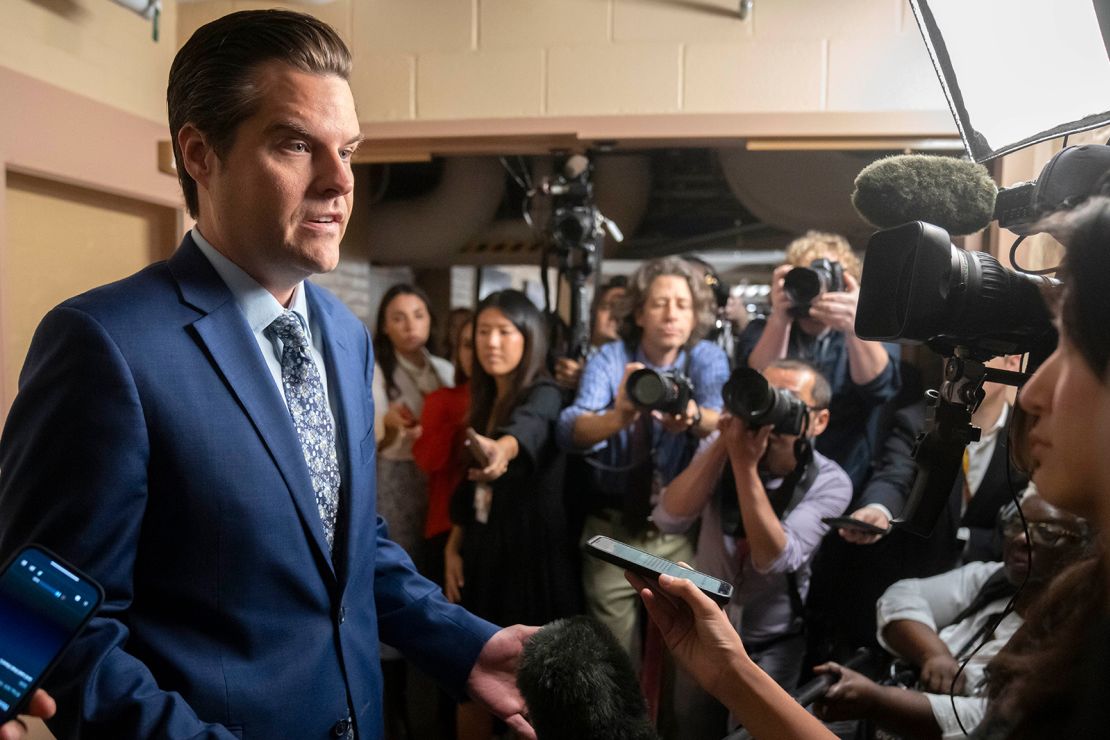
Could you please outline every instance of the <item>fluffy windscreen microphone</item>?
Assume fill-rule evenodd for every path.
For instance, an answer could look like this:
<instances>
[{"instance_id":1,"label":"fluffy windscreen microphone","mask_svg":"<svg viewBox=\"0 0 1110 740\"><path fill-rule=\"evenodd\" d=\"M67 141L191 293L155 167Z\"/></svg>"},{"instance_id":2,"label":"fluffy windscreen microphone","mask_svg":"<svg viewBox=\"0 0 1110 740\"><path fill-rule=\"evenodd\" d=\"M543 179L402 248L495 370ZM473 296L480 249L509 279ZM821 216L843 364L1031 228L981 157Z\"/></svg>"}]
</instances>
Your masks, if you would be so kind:
<instances>
[{"instance_id":1,"label":"fluffy windscreen microphone","mask_svg":"<svg viewBox=\"0 0 1110 740\"><path fill-rule=\"evenodd\" d=\"M629 659L608 629L592 618L580 616L552 621L535 634L525 646L517 672L517 684L529 708L529 717L539 740L659 740L647 716L646 705Z\"/></svg>"},{"instance_id":2,"label":"fluffy windscreen microphone","mask_svg":"<svg viewBox=\"0 0 1110 740\"><path fill-rule=\"evenodd\" d=\"M985 166L968 161L951 157L919 155L898 155L877 160L863 169L857 177L851 199L854 207L863 219L878 229L892 228L913 221L922 221L941 227L952 236L972 234L987 226L993 218L997 188Z\"/></svg>"}]
</instances>

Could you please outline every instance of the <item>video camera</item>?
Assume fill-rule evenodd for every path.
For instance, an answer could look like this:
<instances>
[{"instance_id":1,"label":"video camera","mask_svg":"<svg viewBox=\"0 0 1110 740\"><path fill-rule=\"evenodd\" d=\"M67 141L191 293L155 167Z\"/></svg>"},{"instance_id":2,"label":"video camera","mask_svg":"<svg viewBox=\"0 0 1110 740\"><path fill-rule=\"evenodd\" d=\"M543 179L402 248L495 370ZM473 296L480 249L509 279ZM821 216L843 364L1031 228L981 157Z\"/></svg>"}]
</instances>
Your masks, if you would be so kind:
<instances>
[{"instance_id":1,"label":"video camera","mask_svg":"<svg viewBox=\"0 0 1110 740\"><path fill-rule=\"evenodd\" d=\"M734 370L722 388L722 397L725 407L733 416L743 419L750 429L771 425L775 434L802 435L808 427L808 409L806 404L790 391L772 387L760 372L750 368L742 367Z\"/></svg>"},{"instance_id":2,"label":"video camera","mask_svg":"<svg viewBox=\"0 0 1110 740\"><path fill-rule=\"evenodd\" d=\"M551 217L545 230L547 238L541 264L541 279L547 296L547 267L551 254L555 255L560 276L566 279L571 291L569 333L566 356L578 360L584 359L588 351L590 335L590 316L585 287L587 279L599 273L605 233L620 243L624 236L615 223L602 214L595 203L592 179L592 165L585 155L575 154L565 160L558 175L542 180L537 187L527 192L530 199L541 193L552 197Z\"/></svg>"},{"instance_id":3,"label":"video camera","mask_svg":"<svg viewBox=\"0 0 1110 740\"><path fill-rule=\"evenodd\" d=\"M824 258L813 260L809 267L796 267L788 272L784 279L784 291L793 303L789 313L796 318L802 318L808 316L813 301L826 292L840 292L846 290L841 263Z\"/></svg>"},{"instance_id":4,"label":"video camera","mask_svg":"<svg viewBox=\"0 0 1110 740\"><path fill-rule=\"evenodd\" d=\"M659 371L649 368L642 368L631 373L626 382L625 389L628 396L636 406L644 410L656 410L666 414L685 415L693 394L693 384L683 373L675 371Z\"/></svg>"},{"instance_id":5,"label":"video camera","mask_svg":"<svg viewBox=\"0 0 1110 740\"><path fill-rule=\"evenodd\" d=\"M883 228L872 236L867 249L855 324L856 333L861 339L926 344L947 359L942 387L927 392L927 429L918 435L914 455L919 470L905 510L894 523L920 536L929 536L960 471L965 445L980 438L981 431L970 423L984 396L983 384L991 381L1020 387L1058 342L1047 300L1062 287L1059 280L1031 272L1010 270L987 253L966 251L953 245L945 225L961 223L962 234L978 230L996 218L1022 236L1037 232L1037 221L1050 213L1079 205L1110 177L1110 145L1065 148L1044 166L1036 181L998 192L984 190L968 162L919 157L889 164L879 161L859 174L853 200L864 219ZM910 178L923 183L921 211L937 215L944 225L916 220L893 225L894 215L912 212L913 204L882 199L900 189ZM952 202L968 202L964 197L946 202L940 187L944 174L949 174L954 190L978 191L977 208L986 202L985 221L953 211ZM1026 372L1008 372L985 366L985 362L995 356L1029 353ZM916 192L911 186L902 193Z\"/></svg>"}]
</instances>

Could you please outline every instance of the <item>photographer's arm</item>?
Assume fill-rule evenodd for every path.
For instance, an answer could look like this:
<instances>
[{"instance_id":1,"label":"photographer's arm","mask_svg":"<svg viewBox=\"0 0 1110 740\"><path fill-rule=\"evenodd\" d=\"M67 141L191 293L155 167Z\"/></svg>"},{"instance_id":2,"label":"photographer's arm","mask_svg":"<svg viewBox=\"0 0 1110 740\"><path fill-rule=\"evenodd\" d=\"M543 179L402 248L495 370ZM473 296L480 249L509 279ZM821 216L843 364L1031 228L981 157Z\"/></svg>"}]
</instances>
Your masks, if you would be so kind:
<instances>
[{"instance_id":1,"label":"photographer's arm","mask_svg":"<svg viewBox=\"0 0 1110 740\"><path fill-rule=\"evenodd\" d=\"M825 293L816 300L810 310L810 315L830 328L844 334L848 356L849 373L853 383L858 386L864 386L871 383L882 374L890 362L890 357L881 343L860 339L855 333L855 322L859 296L859 283L852 275L845 273L844 278L846 290L842 292Z\"/></svg>"},{"instance_id":2,"label":"photographer's arm","mask_svg":"<svg viewBox=\"0 0 1110 740\"><path fill-rule=\"evenodd\" d=\"M740 512L749 547L753 566L758 570L766 569L780 557L787 544L787 535L768 498L758 471L758 464L766 449L772 429L769 425L750 431L741 419L731 417L724 420L722 432L735 480Z\"/></svg>"},{"instance_id":3,"label":"photographer's arm","mask_svg":"<svg viewBox=\"0 0 1110 740\"><path fill-rule=\"evenodd\" d=\"M583 412L573 422L571 438L573 445L578 448L588 448L608 439L633 423L639 415L639 411L627 396L625 388L628 377L631 373L643 367L642 363L627 363L615 397L613 408L599 412ZM605 379L590 371L594 368L588 365L587 373L582 382L576 404L581 402L585 395L596 395L593 388Z\"/></svg>"},{"instance_id":4,"label":"photographer's arm","mask_svg":"<svg viewBox=\"0 0 1110 740\"><path fill-rule=\"evenodd\" d=\"M747 358L747 366L762 372L772 361L787 357L792 320L789 314L791 303L783 289L785 276L794 267L791 265L780 265L772 275L771 312L766 321L762 333Z\"/></svg>"},{"instance_id":5,"label":"photographer's arm","mask_svg":"<svg viewBox=\"0 0 1110 740\"><path fill-rule=\"evenodd\" d=\"M727 458L727 454L722 437L702 443L702 449L694 457L686 468L668 484L661 494L660 505L666 515L677 518L695 517L701 513L716 487Z\"/></svg>"}]
</instances>

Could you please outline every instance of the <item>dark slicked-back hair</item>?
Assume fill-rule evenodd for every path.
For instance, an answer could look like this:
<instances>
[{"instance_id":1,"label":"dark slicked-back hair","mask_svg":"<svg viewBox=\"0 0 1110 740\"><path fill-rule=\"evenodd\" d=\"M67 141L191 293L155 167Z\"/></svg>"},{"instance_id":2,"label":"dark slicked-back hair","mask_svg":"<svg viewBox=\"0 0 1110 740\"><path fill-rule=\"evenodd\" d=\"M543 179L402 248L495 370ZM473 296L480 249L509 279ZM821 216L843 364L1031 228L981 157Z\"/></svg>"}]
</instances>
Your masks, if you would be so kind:
<instances>
[{"instance_id":1,"label":"dark slicked-back hair","mask_svg":"<svg viewBox=\"0 0 1110 740\"><path fill-rule=\"evenodd\" d=\"M348 81L351 67L350 51L330 26L309 15L281 10L260 10L232 13L200 27L179 50L170 69L167 96L169 125L178 174L188 211L196 219L199 215L197 185L184 166L177 139L181 127L191 123L203 134L221 160L232 147L239 125L256 111L260 93L256 81L257 68L264 63L277 60L306 73L336 76Z\"/></svg>"}]
</instances>

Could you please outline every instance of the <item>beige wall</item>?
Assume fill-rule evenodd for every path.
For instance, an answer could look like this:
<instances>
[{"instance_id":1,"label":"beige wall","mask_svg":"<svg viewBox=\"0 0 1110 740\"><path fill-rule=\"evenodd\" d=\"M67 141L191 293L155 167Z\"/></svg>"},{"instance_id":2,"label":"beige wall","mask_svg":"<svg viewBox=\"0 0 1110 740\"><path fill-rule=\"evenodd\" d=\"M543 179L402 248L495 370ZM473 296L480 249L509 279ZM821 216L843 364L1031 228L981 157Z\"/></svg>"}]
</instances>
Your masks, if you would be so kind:
<instances>
[{"instance_id":1,"label":"beige wall","mask_svg":"<svg viewBox=\"0 0 1110 740\"><path fill-rule=\"evenodd\" d=\"M748 20L736 18L737 0L339 0L325 5L286 5L316 14L334 25L351 45L355 60L352 84L364 123L415 121L625 115L756 113L804 114L885 111L947 113L946 105L906 0L761 0ZM198 25L233 10L259 6L245 0L212 0L180 5L178 35L183 41ZM955 131L949 117L944 131Z\"/></svg>"},{"instance_id":2,"label":"beige wall","mask_svg":"<svg viewBox=\"0 0 1110 740\"><path fill-rule=\"evenodd\" d=\"M160 41L152 41L152 24L137 14L108 0L4 0L0 5L0 65L153 121L165 123L165 90L168 71L176 49L176 0L163 0ZM12 98L5 98L7 105L13 105Z\"/></svg>"},{"instance_id":3,"label":"beige wall","mask_svg":"<svg viewBox=\"0 0 1110 740\"><path fill-rule=\"evenodd\" d=\"M6 201L7 223L5 271L0 278L0 288L12 309L0 317L3 324L0 334L4 339L4 399L14 399L18 374L34 331L44 314L66 298L133 273L156 259L165 258L175 241L176 210L12 172L7 175ZM3 412L11 404L5 402Z\"/></svg>"}]
</instances>

